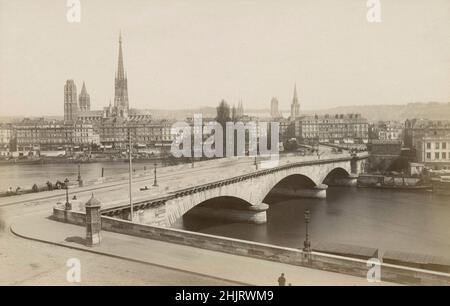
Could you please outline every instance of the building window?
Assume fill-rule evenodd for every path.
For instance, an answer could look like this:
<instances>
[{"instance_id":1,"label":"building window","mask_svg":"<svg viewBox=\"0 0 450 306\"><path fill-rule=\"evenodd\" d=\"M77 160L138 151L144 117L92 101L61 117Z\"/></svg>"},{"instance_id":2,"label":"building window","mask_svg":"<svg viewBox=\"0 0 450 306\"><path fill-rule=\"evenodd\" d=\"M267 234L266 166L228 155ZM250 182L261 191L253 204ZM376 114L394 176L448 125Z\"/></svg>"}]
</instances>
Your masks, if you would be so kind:
<instances>
[{"instance_id":1,"label":"building window","mask_svg":"<svg viewBox=\"0 0 450 306\"><path fill-rule=\"evenodd\" d=\"M442 159L446 159L447 158L446 153L447 152L443 152L442 155Z\"/></svg>"},{"instance_id":2,"label":"building window","mask_svg":"<svg viewBox=\"0 0 450 306\"><path fill-rule=\"evenodd\" d=\"M431 143L428 142L427 145L427 149L431 149Z\"/></svg>"},{"instance_id":3,"label":"building window","mask_svg":"<svg viewBox=\"0 0 450 306\"><path fill-rule=\"evenodd\" d=\"M439 159L439 152L436 152L435 155L435 159Z\"/></svg>"},{"instance_id":4,"label":"building window","mask_svg":"<svg viewBox=\"0 0 450 306\"><path fill-rule=\"evenodd\" d=\"M438 141L437 143L436 141L435 145L435 149L439 149L440 146Z\"/></svg>"},{"instance_id":5,"label":"building window","mask_svg":"<svg viewBox=\"0 0 450 306\"><path fill-rule=\"evenodd\" d=\"M447 148L446 143L447 142L442 142L442 149L446 149Z\"/></svg>"}]
</instances>

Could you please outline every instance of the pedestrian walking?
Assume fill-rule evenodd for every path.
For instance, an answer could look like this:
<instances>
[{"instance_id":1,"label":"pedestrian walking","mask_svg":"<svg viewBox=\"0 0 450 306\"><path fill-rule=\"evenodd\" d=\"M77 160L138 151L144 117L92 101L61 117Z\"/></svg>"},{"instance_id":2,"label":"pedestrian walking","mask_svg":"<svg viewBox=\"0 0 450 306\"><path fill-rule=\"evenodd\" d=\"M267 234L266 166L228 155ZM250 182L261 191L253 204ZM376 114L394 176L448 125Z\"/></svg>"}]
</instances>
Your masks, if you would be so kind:
<instances>
[{"instance_id":1,"label":"pedestrian walking","mask_svg":"<svg viewBox=\"0 0 450 306\"><path fill-rule=\"evenodd\" d=\"M286 284L286 279L283 272L282 274L281 272L281 275L278 279L279 286L285 286Z\"/></svg>"}]
</instances>

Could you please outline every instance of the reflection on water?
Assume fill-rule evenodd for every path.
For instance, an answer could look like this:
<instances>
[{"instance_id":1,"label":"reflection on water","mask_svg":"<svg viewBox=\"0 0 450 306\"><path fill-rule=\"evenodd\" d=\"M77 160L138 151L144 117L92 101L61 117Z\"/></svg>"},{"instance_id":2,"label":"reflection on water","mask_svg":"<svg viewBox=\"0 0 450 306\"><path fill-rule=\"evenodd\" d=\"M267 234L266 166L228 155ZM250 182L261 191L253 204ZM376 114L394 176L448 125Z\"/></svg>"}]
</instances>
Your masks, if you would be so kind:
<instances>
[{"instance_id":1,"label":"reflection on water","mask_svg":"<svg viewBox=\"0 0 450 306\"><path fill-rule=\"evenodd\" d=\"M332 242L378 248L382 251L388 249L450 257L450 198L427 193L413 193L402 191L394 191L340 187L329 187L326 200L312 199L299 199L289 200L275 199L268 211L268 223L261 225L220 222L189 217L184 218L176 223L174 227L205 233L290 247L302 248L305 235L304 210L308 208L311 212L310 233L313 242Z\"/></svg>"}]
</instances>

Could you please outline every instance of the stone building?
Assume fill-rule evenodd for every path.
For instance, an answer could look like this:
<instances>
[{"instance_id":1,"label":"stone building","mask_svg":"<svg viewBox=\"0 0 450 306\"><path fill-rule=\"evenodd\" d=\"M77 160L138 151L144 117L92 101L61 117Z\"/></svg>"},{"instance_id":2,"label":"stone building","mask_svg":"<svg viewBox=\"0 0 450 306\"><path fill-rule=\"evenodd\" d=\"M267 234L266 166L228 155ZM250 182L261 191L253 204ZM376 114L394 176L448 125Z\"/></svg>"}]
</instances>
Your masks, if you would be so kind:
<instances>
[{"instance_id":1,"label":"stone building","mask_svg":"<svg viewBox=\"0 0 450 306\"><path fill-rule=\"evenodd\" d=\"M422 147L418 154L418 161L423 163L427 166L431 168L436 170L443 169L450 169L450 134L444 136L428 136L424 137L422 143Z\"/></svg>"},{"instance_id":2,"label":"stone building","mask_svg":"<svg viewBox=\"0 0 450 306\"><path fill-rule=\"evenodd\" d=\"M422 162L434 169L449 168L449 144L448 140L450 137L450 120L437 120L415 119L405 121L404 142L405 147L410 148L417 162Z\"/></svg>"},{"instance_id":3,"label":"stone building","mask_svg":"<svg viewBox=\"0 0 450 306\"><path fill-rule=\"evenodd\" d=\"M369 139L386 140L403 140L404 123L399 122L395 121L381 121L376 123L369 126Z\"/></svg>"},{"instance_id":4,"label":"stone building","mask_svg":"<svg viewBox=\"0 0 450 306\"><path fill-rule=\"evenodd\" d=\"M11 148L11 143L13 139L13 128L11 124L0 124L0 156L8 156Z\"/></svg>"},{"instance_id":5,"label":"stone building","mask_svg":"<svg viewBox=\"0 0 450 306\"><path fill-rule=\"evenodd\" d=\"M295 137L300 140L313 140L321 142L336 143L367 143L368 139L368 124L367 119L363 118L360 114L340 114L330 115L303 116L295 120Z\"/></svg>"},{"instance_id":6,"label":"stone building","mask_svg":"<svg viewBox=\"0 0 450 306\"><path fill-rule=\"evenodd\" d=\"M70 147L73 143L73 123L66 121L47 121L42 118L37 120L25 119L21 122L14 125L18 150L19 151L48 150L61 150Z\"/></svg>"}]
</instances>

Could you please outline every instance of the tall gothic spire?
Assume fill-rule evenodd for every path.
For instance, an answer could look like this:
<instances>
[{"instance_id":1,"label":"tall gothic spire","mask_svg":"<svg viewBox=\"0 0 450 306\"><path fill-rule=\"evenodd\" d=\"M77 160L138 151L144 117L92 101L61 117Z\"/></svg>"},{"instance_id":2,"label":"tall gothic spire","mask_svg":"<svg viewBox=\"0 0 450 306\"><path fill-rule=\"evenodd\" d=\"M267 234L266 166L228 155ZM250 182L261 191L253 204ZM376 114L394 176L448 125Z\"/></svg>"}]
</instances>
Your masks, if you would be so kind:
<instances>
[{"instance_id":1,"label":"tall gothic spire","mask_svg":"<svg viewBox=\"0 0 450 306\"><path fill-rule=\"evenodd\" d=\"M300 106L300 105L298 101L297 91L296 84L294 86L294 93L293 100L291 104L291 117L290 115L291 120L295 120L298 116L299 118Z\"/></svg>"},{"instance_id":2,"label":"tall gothic spire","mask_svg":"<svg viewBox=\"0 0 450 306\"><path fill-rule=\"evenodd\" d=\"M120 31L119 36L119 49L118 62L117 79L121 80L125 79L124 65L123 62L122 43L122 36Z\"/></svg>"},{"instance_id":3,"label":"tall gothic spire","mask_svg":"<svg viewBox=\"0 0 450 306\"><path fill-rule=\"evenodd\" d=\"M124 68L123 60L122 41L122 36L120 31L119 38L119 46L118 65L115 80L115 93L114 104L116 115L123 117L127 117L128 115L129 105L128 98L127 79Z\"/></svg>"},{"instance_id":4,"label":"tall gothic spire","mask_svg":"<svg viewBox=\"0 0 450 306\"><path fill-rule=\"evenodd\" d=\"M298 101L298 97L297 95L296 82L294 86L294 90L293 103L299 102Z\"/></svg>"}]
</instances>

